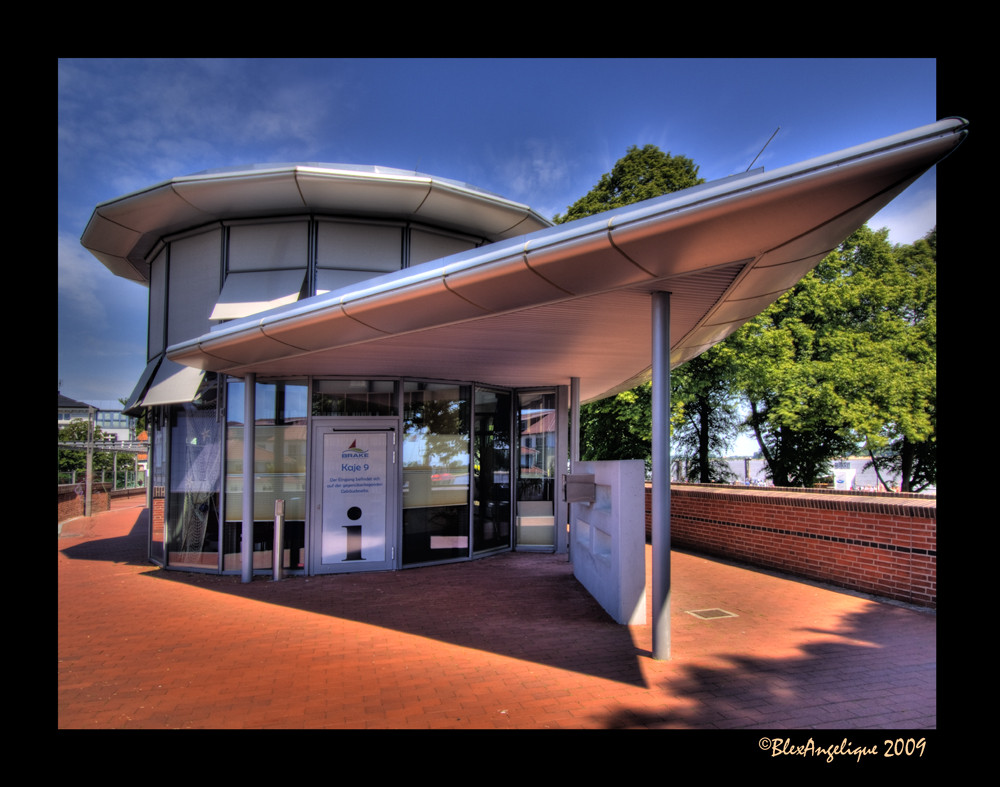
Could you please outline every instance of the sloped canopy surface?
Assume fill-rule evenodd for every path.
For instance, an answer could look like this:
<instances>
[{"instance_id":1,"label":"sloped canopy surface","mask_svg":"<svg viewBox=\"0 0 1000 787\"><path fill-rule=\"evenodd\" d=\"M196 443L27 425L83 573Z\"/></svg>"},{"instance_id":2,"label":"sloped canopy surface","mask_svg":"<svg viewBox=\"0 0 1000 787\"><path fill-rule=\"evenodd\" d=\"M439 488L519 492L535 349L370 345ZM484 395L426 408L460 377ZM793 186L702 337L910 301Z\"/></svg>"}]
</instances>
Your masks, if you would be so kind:
<instances>
[{"instance_id":1,"label":"sloped canopy surface","mask_svg":"<svg viewBox=\"0 0 1000 787\"><path fill-rule=\"evenodd\" d=\"M554 385L578 378L584 402L624 390L649 378L651 351L651 292L671 291L671 366L676 366L716 344L788 290L837 245L961 142L967 125L963 119L949 120L771 172L755 171L454 255L222 325L199 338L167 348L168 358L184 365L231 374L408 376L468 380L506 386Z\"/></svg>"}]
</instances>

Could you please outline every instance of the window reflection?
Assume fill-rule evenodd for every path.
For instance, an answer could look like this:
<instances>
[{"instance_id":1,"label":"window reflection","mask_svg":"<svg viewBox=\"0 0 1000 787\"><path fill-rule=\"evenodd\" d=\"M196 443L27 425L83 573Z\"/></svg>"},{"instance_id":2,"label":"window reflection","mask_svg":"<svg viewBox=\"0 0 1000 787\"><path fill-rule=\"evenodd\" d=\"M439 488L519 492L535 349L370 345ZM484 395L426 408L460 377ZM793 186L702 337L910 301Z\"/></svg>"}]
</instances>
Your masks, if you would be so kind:
<instances>
[{"instance_id":1,"label":"window reflection","mask_svg":"<svg viewBox=\"0 0 1000 787\"><path fill-rule=\"evenodd\" d=\"M218 404L216 374L206 374L193 401L171 407L169 494L167 502L166 542L168 563L172 566L218 568L219 554L219 517L218 512L222 450L221 431L216 412Z\"/></svg>"},{"instance_id":2,"label":"window reflection","mask_svg":"<svg viewBox=\"0 0 1000 787\"><path fill-rule=\"evenodd\" d=\"M313 416L350 416L357 417L380 416L396 416L397 412L395 401L396 395L396 382L389 380L316 380L313 385L312 412Z\"/></svg>"},{"instance_id":3,"label":"window reflection","mask_svg":"<svg viewBox=\"0 0 1000 787\"><path fill-rule=\"evenodd\" d=\"M555 529L554 525L556 474L556 396L554 392L532 392L519 395L519 447L520 453L517 488L517 544L522 547L555 547Z\"/></svg>"},{"instance_id":4,"label":"window reflection","mask_svg":"<svg viewBox=\"0 0 1000 787\"><path fill-rule=\"evenodd\" d=\"M470 388L466 386L409 381L404 383L402 463L403 481L403 564L411 564L467 556L469 552L469 424Z\"/></svg>"},{"instance_id":5,"label":"window reflection","mask_svg":"<svg viewBox=\"0 0 1000 787\"><path fill-rule=\"evenodd\" d=\"M278 381L256 383L255 398L253 566L256 570L272 568L274 510L276 499L285 500L284 568L304 569L306 460L306 440L308 405L308 389L305 383ZM243 509L244 382L231 382L228 389L225 523L223 538L223 570L239 570L241 565L242 522Z\"/></svg>"},{"instance_id":6,"label":"window reflection","mask_svg":"<svg viewBox=\"0 0 1000 787\"><path fill-rule=\"evenodd\" d=\"M473 535L475 552L511 546L511 393L477 390L475 398L474 469Z\"/></svg>"}]
</instances>

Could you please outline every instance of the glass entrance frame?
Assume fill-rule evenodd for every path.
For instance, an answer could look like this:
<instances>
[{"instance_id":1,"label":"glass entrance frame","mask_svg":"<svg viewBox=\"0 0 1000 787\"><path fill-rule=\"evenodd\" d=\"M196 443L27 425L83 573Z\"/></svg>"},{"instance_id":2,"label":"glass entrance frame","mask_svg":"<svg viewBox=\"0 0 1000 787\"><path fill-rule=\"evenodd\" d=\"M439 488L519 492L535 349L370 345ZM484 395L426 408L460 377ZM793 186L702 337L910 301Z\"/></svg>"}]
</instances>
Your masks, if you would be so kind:
<instances>
[{"instance_id":1,"label":"glass entrance frame","mask_svg":"<svg viewBox=\"0 0 1000 787\"><path fill-rule=\"evenodd\" d=\"M164 527L161 535L151 531L151 543L156 543L155 538L162 537L160 555L166 566L188 570L219 570L219 506L222 448L222 428L219 419L219 382L216 374L205 374L192 400L154 410L154 420L163 419L154 439L160 444L154 455L165 473Z\"/></svg>"},{"instance_id":2,"label":"glass entrance frame","mask_svg":"<svg viewBox=\"0 0 1000 787\"><path fill-rule=\"evenodd\" d=\"M514 394L508 390L477 388L475 392L473 441L472 528L472 550L474 554L510 549L513 545L512 515L512 482L515 470L513 463L513 428Z\"/></svg>"},{"instance_id":3,"label":"glass entrance frame","mask_svg":"<svg viewBox=\"0 0 1000 787\"><path fill-rule=\"evenodd\" d=\"M256 380L254 424L254 466L249 468L254 486L253 569L267 574L273 566L275 501L279 499L286 501L283 538L283 568L290 572L305 572L305 530L306 510L308 383L304 380L264 380ZM248 477L243 464L243 447L246 418L244 411L244 381L231 378L228 384L227 411L224 518L222 541L222 572L240 571L242 544L243 489Z\"/></svg>"},{"instance_id":4,"label":"glass entrance frame","mask_svg":"<svg viewBox=\"0 0 1000 787\"><path fill-rule=\"evenodd\" d=\"M385 533L392 551L387 569L466 560L504 550L566 551L565 512L559 484L566 465L567 388L558 386L535 390L476 385L470 382L392 378L309 377L256 380L253 554L254 573L268 573L273 563L273 500L285 499L285 570L312 574L313 531L322 525L315 520L316 426L321 423L357 428L364 419L364 428L389 428L397 435L388 509L392 514ZM243 380L230 377L220 385L225 397L224 459L220 462L221 489L218 555L211 568L224 574L240 571L243 482L242 441L245 422Z\"/></svg>"},{"instance_id":5,"label":"glass entrance frame","mask_svg":"<svg viewBox=\"0 0 1000 787\"><path fill-rule=\"evenodd\" d=\"M309 573L314 575L330 573L389 570L398 567L397 554L399 512L398 505L398 419L393 417L314 417L311 428L311 445L309 555Z\"/></svg>"},{"instance_id":6,"label":"glass entrance frame","mask_svg":"<svg viewBox=\"0 0 1000 787\"><path fill-rule=\"evenodd\" d=\"M521 551L554 551L559 547L556 522L560 520L559 480L561 466L565 467L565 458L561 458L565 448L564 440L559 440L566 427L558 428L566 422L562 416L557 389L534 391L518 391L517 420L518 459L516 493L516 530L517 548Z\"/></svg>"},{"instance_id":7,"label":"glass entrance frame","mask_svg":"<svg viewBox=\"0 0 1000 787\"><path fill-rule=\"evenodd\" d=\"M403 566L464 559L470 557L470 507L472 386L468 384L404 380L402 384L402 462L402 519L401 550Z\"/></svg>"}]
</instances>

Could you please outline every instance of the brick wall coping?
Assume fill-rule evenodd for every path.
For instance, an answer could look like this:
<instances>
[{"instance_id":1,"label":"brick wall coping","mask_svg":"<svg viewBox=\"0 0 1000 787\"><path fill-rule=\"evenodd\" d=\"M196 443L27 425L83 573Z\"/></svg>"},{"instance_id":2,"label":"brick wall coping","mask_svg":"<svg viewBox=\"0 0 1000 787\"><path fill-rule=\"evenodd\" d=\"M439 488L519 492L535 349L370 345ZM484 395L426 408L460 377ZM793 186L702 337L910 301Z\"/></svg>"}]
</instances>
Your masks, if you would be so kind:
<instances>
[{"instance_id":1,"label":"brick wall coping","mask_svg":"<svg viewBox=\"0 0 1000 787\"><path fill-rule=\"evenodd\" d=\"M78 487L85 488L85 481L81 480L74 484L57 484L57 493L61 495L75 492ZM92 493L99 492L110 492L111 482L100 482L96 481L92 483Z\"/></svg>"},{"instance_id":2,"label":"brick wall coping","mask_svg":"<svg viewBox=\"0 0 1000 787\"><path fill-rule=\"evenodd\" d=\"M774 505L808 507L858 511L883 514L936 519L936 496L913 493L904 493L845 491L829 489L814 489L672 482L671 490L686 495L712 497L724 497L734 502L770 503Z\"/></svg>"}]
</instances>

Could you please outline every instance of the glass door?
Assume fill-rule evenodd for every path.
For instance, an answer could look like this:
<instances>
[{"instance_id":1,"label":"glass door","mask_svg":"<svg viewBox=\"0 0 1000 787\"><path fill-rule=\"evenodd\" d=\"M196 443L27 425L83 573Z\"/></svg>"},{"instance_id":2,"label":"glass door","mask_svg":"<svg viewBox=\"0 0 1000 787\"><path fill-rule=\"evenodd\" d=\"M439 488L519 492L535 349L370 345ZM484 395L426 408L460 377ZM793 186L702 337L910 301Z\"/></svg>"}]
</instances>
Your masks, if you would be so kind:
<instances>
[{"instance_id":1,"label":"glass door","mask_svg":"<svg viewBox=\"0 0 1000 787\"><path fill-rule=\"evenodd\" d=\"M511 393L477 389L475 394L473 452L473 552L480 552L511 547L511 475L512 397Z\"/></svg>"},{"instance_id":2,"label":"glass door","mask_svg":"<svg viewBox=\"0 0 1000 787\"><path fill-rule=\"evenodd\" d=\"M519 550L552 550L556 547L555 508L557 465L557 430L558 416L555 392L522 392L519 396L518 417L519 455L516 503L516 528L517 546Z\"/></svg>"},{"instance_id":3,"label":"glass door","mask_svg":"<svg viewBox=\"0 0 1000 787\"><path fill-rule=\"evenodd\" d=\"M394 567L395 557L394 542L396 507L396 433L394 429L372 429L356 428L339 418L335 429L321 422L313 427L313 511L311 563L312 573L324 573L389 569Z\"/></svg>"}]
</instances>

